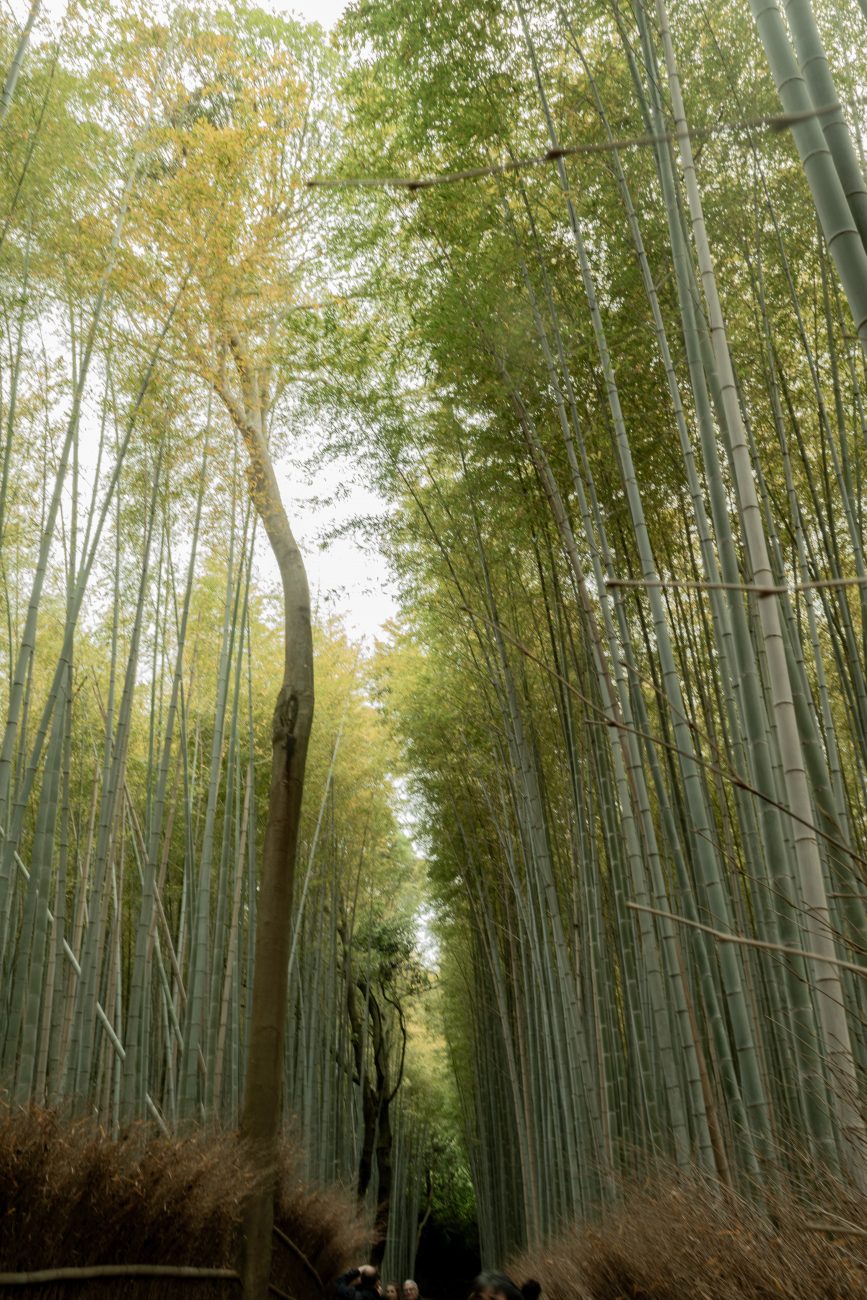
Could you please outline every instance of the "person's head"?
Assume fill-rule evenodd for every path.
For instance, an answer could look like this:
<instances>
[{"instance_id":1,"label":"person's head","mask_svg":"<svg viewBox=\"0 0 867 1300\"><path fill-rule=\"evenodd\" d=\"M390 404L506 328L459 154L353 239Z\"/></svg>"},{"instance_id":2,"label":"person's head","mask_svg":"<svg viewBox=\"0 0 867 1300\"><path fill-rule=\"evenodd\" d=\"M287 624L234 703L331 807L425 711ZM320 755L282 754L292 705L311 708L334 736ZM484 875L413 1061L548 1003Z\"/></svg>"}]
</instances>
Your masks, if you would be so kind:
<instances>
[{"instance_id":1,"label":"person's head","mask_svg":"<svg viewBox=\"0 0 867 1300\"><path fill-rule=\"evenodd\" d=\"M537 1282L529 1280L520 1289L507 1274L493 1272L486 1272L478 1276L473 1284L470 1300L538 1300L541 1288Z\"/></svg>"},{"instance_id":2,"label":"person's head","mask_svg":"<svg viewBox=\"0 0 867 1300\"><path fill-rule=\"evenodd\" d=\"M373 1265L363 1265L360 1270L360 1275L359 1283L363 1288L375 1290L377 1294L382 1295L382 1286L378 1271Z\"/></svg>"},{"instance_id":3,"label":"person's head","mask_svg":"<svg viewBox=\"0 0 867 1300\"><path fill-rule=\"evenodd\" d=\"M406 1279L403 1284L403 1294L404 1300L419 1300L420 1293L417 1283L411 1279Z\"/></svg>"},{"instance_id":4,"label":"person's head","mask_svg":"<svg viewBox=\"0 0 867 1300\"><path fill-rule=\"evenodd\" d=\"M399 1293L397 1284L394 1282L390 1282L385 1285L383 1293L385 1300L399 1300Z\"/></svg>"}]
</instances>

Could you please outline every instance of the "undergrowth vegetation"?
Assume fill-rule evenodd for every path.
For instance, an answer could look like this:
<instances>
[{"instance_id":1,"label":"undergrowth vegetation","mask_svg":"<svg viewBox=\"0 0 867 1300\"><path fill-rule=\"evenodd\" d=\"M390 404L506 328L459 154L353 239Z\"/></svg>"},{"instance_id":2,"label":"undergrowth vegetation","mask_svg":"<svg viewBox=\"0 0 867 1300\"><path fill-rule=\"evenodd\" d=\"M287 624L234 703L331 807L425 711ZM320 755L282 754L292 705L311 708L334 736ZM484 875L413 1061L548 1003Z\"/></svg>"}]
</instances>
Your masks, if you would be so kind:
<instances>
[{"instance_id":1,"label":"undergrowth vegetation","mask_svg":"<svg viewBox=\"0 0 867 1300\"><path fill-rule=\"evenodd\" d=\"M867 1295L867 1197L830 1179L812 1187L810 1193L763 1192L763 1207L698 1179L667 1174L629 1185L622 1200L595 1223L583 1223L516 1261L511 1271L518 1277L533 1276L540 1280L546 1300L761 1300L784 1297L788 1300L858 1300Z\"/></svg>"},{"instance_id":2,"label":"undergrowth vegetation","mask_svg":"<svg viewBox=\"0 0 867 1300\"><path fill-rule=\"evenodd\" d=\"M197 1132L189 1136L167 1138L142 1125L129 1128L117 1140L87 1120L69 1121L54 1111L0 1108L0 1272L21 1272L115 1264L152 1264L234 1269L243 1198L258 1177L235 1133ZM338 1189L311 1187L296 1171L294 1150L283 1146L275 1220L277 1228L271 1281L298 1299L321 1297L330 1279L364 1246L365 1234L351 1198ZM231 1281L113 1278L84 1282L49 1284L25 1289L28 1296L76 1298L129 1294L131 1300L184 1294L199 1297L238 1296L238 1285ZM20 1287L0 1287L0 1295L24 1295Z\"/></svg>"}]
</instances>

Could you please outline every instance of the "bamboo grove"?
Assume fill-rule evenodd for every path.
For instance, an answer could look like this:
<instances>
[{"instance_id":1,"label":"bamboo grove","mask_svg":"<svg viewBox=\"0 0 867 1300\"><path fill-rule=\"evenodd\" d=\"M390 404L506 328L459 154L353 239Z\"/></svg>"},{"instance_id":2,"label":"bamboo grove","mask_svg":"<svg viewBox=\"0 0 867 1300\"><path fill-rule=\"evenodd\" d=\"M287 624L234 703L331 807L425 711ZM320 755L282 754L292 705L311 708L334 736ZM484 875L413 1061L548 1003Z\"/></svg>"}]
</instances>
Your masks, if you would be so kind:
<instances>
[{"instance_id":1,"label":"bamboo grove","mask_svg":"<svg viewBox=\"0 0 867 1300\"><path fill-rule=\"evenodd\" d=\"M388 502L376 529L401 584L401 614L372 661L327 619L317 625L316 706L293 902L283 1108L316 1178L352 1181L383 1233L387 1267L411 1268L433 1160L452 1161L451 1106L460 1113L485 1260L496 1261L615 1195L622 1174L667 1161L748 1194L820 1170L864 1189L867 1040L867 573L863 551L867 218L860 69L867 41L861 7L767 0L744 6L658 0L358 0L328 42L319 29L251 7L121 11L105 4L3 26L0 422L4 729L0 759L0 953L3 975L2 1082L12 1101L86 1108L116 1132L127 1122L236 1124L243 1088L273 701L281 676L277 602L254 562L257 519L245 452L251 436L291 464L298 429L314 428L320 455L348 454ZM393 775L407 772L428 882L403 829ZM433 908L438 960L420 960L415 931L426 897ZM433 1021L442 1002L456 1101L449 1101Z\"/></svg>"},{"instance_id":2,"label":"bamboo grove","mask_svg":"<svg viewBox=\"0 0 867 1300\"><path fill-rule=\"evenodd\" d=\"M344 171L365 183L349 190L367 220L397 227L387 286L413 325L389 356L405 385L363 422L382 482L402 507L390 540L406 593L400 652L415 655L415 671L395 669L392 697L423 807L441 926L449 1016L485 1257L495 1259L615 1194L622 1172L669 1160L744 1191L820 1168L864 1185L864 853L863 280L861 108L854 70L864 46L863 14L836 5L821 15L828 57L809 3L756 5L754 24L737 6L576 4L518 1L502 6L392 4L348 18L358 63L350 77L370 144L352 155ZM377 134L386 102L402 110Z\"/></svg>"},{"instance_id":3,"label":"bamboo grove","mask_svg":"<svg viewBox=\"0 0 867 1300\"><path fill-rule=\"evenodd\" d=\"M323 274L307 271L315 234L298 185L305 154L334 127L323 105L331 58L318 31L248 8L220 16L180 9L167 28L150 15L104 6L20 34L4 25L4 58L17 74L4 109L2 275L2 564L4 732L0 757L0 950L2 954L2 1086L8 1101L95 1115L108 1132L145 1120L166 1131L237 1125L244 1087L273 709L284 657L271 578L255 564L257 522L238 425L248 418L250 375L270 390L255 405L273 449L285 448L296 418L289 363L303 365ZM430 1142L423 1124L430 1084L406 1066L407 1024L431 981L419 964L412 921L420 901L419 865L399 822L393 781L400 759L374 704L370 658L324 613L316 627L317 727L311 742L290 944L283 1121L301 1148L308 1177L355 1187L378 1231L386 1232L389 1199L423 1201ZM396 1222L384 1241L394 1272L407 1272L415 1256L415 1232Z\"/></svg>"}]
</instances>

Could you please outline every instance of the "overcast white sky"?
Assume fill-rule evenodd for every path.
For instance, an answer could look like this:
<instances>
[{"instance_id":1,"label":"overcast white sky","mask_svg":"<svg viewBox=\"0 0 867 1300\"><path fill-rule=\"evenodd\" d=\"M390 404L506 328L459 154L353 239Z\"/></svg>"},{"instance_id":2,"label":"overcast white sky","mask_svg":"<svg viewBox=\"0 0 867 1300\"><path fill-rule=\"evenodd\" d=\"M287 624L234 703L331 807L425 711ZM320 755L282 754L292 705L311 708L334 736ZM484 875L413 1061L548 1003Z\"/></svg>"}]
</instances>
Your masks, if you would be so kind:
<instances>
[{"instance_id":1,"label":"overcast white sky","mask_svg":"<svg viewBox=\"0 0 867 1300\"><path fill-rule=\"evenodd\" d=\"M282 7L310 21L317 21L325 27L332 26L346 6L346 0L293 0Z\"/></svg>"},{"instance_id":2,"label":"overcast white sky","mask_svg":"<svg viewBox=\"0 0 867 1300\"><path fill-rule=\"evenodd\" d=\"M305 556L313 594L323 608L342 613L355 632L367 636L375 636L383 623L395 613L396 605L385 559L378 550L363 546L360 538L344 537L320 549L319 540L354 517L379 513L384 504L360 483L352 465L345 463L341 466L329 467L316 481L302 485L288 463L277 469L286 504ZM270 0L275 8L283 8L309 21L316 21L328 28L335 23L346 6L346 0L292 0L284 5L278 0ZM331 497L339 491L341 499L328 506L311 508L309 500L311 496Z\"/></svg>"},{"instance_id":3,"label":"overcast white sky","mask_svg":"<svg viewBox=\"0 0 867 1300\"><path fill-rule=\"evenodd\" d=\"M355 633L367 637L376 636L384 622L396 613L396 599L385 558L377 548L350 534L324 544L325 535L358 517L381 514L385 504L365 487L350 464L330 466L312 482L300 481L292 465L286 462L276 468L287 510L305 559L314 602L325 611L341 613ZM309 503L310 497L329 497L338 491L341 497L326 505ZM275 574L265 555L264 544L260 544L263 560L263 573Z\"/></svg>"}]
</instances>

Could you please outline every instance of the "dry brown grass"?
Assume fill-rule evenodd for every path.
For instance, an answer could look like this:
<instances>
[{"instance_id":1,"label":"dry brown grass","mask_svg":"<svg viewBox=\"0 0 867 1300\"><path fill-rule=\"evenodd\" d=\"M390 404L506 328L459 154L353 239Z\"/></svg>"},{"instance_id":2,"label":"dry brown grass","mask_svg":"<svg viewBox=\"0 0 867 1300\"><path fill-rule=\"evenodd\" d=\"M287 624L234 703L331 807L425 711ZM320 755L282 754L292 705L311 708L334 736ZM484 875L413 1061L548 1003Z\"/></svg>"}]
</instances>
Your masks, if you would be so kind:
<instances>
[{"instance_id":1,"label":"dry brown grass","mask_svg":"<svg viewBox=\"0 0 867 1300\"><path fill-rule=\"evenodd\" d=\"M369 1246L370 1228L361 1221L355 1197L331 1187L313 1188L299 1177L293 1166L291 1148L286 1148L280 1187L275 1209L275 1223L292 1241L291 1249L278 1237L274 1244L272 1279L280 1288L299 1300L309 1297L321 1300L322 1293L311 1274L311 1268L321 1281L329 1298L331 1294L330 1283L334 1277L365 1256Z\"/></svg>"},{"instance_id":2,"label":"dry brown grass","mask_svg":"<svg viewBox=\"0 0 867 1300\"><path fill-rule=\"evenodd\" d=\"M49 1268L115 1264L166 1264L234 1268L242 1202L256 1175L235 1134L211 1133L168 1139L143 1128L132 1128L116 1142L89 1123L65 1121L53 1112L0 1107L0 1272L26 1272ZM299 1300L322 1300L317 1274L325 1283L362 1248L364 1235L351 1198L338 1190L307 1187L295 1172L292 1151L287 1146L283 1156L276 1221L295 1249L275 1242L273 1281ZM165 1296L238 1298L240 1288L227 1281L111 1280L0 1289L0 1295L78 1300L128 1295L129 1300L152 1300Z\"/></svg>"},{"instance_id":3,"label":"dry brown grass","mask_svg":"<svg viewBox=\"0 0 867 1300\"><path fill-rule=\"evenodd\" d=\"M582 1224L514 1262L510 1270L518 1278L533 1276L541 1280L545 1300L785 1300L863 1300L867 1295L867 1197L827 1182L812 1196L779 1195L761 1211L746 1201L689 1178L666 1176L627 1188L623 1201L594 1224ZM817 1225L836 1224L839 1232L817 1231Z\"/></svg>"}]
</instances>

